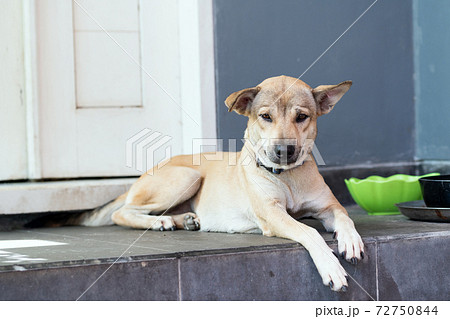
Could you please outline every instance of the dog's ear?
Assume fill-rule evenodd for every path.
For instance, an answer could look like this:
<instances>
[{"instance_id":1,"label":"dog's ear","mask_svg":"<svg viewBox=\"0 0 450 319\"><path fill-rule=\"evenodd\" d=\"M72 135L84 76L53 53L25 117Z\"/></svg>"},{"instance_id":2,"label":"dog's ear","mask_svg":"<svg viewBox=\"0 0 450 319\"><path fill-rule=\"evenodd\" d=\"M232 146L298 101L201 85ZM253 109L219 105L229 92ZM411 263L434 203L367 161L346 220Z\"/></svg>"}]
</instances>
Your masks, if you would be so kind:
<instances>
[{"instance_id":1,"label":"dog's ear","mask_svg":"<svg viewBox=\"0 0 450 319\"><path fill-rule=\"evenodd\" d=\"M239 114L247 116L250 114L251 105L255 97L261 89L260 87L255 87L251 88L245 89L233 93L224 101L227 107L229 112L233 111L233 110Z\"/></svg>"},{"instance_id":2,"label":"dog's ear","mask_svg":"<svg viewBox=\"0 0 450 319\"><path fill-rule=\"evenodd\" d=\"M352 81L345 81L337 85L322 85L317 87L312 90L313 95L318 106L318 116L329 113L332 110L334 106L350 88L352 84Z\"/></svg>"}]
</instances>

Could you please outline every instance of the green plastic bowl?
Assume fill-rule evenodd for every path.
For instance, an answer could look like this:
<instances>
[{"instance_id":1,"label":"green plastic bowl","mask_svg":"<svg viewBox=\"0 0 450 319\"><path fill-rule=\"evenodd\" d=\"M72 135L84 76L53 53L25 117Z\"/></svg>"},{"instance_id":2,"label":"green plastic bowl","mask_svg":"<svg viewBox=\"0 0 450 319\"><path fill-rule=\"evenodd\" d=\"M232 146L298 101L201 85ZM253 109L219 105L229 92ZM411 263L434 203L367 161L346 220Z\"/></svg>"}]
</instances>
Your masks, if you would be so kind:
<instances>
[{"instance_id":1,"label":"green plastic bowl","mask_svg":"<svg viewBox=\"0 0 450 319\"><path fill-rule=\"evenodd\" d=\"M418 200L422 200L422 195L418 179L423 177L441 175L438 173L432 173L421 176L417 176L398 174L386 178L378 176L373 176L363 179L352 178L344 180L351 195L357 204L362 208L367 211L369 215L394 215L401 214L395 204L396 203Z\"/></svg>"}]
</instances>

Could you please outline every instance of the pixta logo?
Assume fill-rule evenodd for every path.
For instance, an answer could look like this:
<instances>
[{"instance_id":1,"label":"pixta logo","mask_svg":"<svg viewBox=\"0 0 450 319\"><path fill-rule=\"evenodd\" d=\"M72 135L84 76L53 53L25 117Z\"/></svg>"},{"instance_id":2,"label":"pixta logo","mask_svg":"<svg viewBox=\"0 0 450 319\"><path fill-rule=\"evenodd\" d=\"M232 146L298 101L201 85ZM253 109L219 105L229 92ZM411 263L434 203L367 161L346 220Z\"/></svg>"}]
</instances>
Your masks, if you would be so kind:
<instances>
[{"instance_id":1,"label":"pixta logo","mask_svg":"<svg viewBox=\"0 0 450 319\"><path fill-rule=\"evenodd\" d=\"M165 165L170 158L172 153L171 146L166 144L173 138L170 136L161 134L162 133L145 128L127 139L126 146L126 166L137 170L141 172L146 172L152 176L154 168L158 169ZM163 159L156 164L155 161L155 152L163 147L165 147L165 155Z\"/></svg>"},{"instance_id":2,"label":"pixta logo","mask_svg":"<svg viewBox=\"0 0 450 319\"><path fill-rule=\"evenodd\" d=\"M126 166L135 169L140 172L153 175L155 169L159 169L169 162L172 155L172 147L168 144L173 138L160 132L145 128L127 139L126 144ZM201 164L201 160L212 161L219 161L224 159L223 147L224 143L223 139L194 138L192 141L192 165L196 166ZM326 165L318 149L313 140L307 140L297 161L296 165L302 165L304 161L315 160L318 166ZM241 165L248 165L253 162L251 158L242 158L238 161L238 154L236 152L237 139L227 139L229 153L228 160L228 165L233 166L238 164L239 161ZM280 143L279 138L275 141L267 140L259 140L255 145L243 138L241 143L252 149L251 154L265 154L267 151L267 147L275 143ZM285 145L295 145L297 141L289 140L282 140ZM161 150L163 148L164 157L160 160ZM155 154L158 150L158 156ZM156 159L160 159L157 163Z\"/></svg>"}]
</instances>

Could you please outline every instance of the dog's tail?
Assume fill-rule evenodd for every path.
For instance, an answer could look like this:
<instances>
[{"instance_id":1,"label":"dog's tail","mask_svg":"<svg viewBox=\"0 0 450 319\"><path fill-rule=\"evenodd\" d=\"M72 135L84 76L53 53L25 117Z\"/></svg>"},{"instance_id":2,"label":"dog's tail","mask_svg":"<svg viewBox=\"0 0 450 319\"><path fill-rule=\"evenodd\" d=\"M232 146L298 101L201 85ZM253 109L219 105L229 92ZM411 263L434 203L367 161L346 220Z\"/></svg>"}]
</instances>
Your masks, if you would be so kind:
<instances>
[{"instance_id":1,"label":"dog's tail","mask_svg":"<svg viewBox=\"0 0 450 319\"><path fill-rule=\"evenodd\" d=\"M49 227L72 226L100 226L113 225L111 217L114 212L124 206L127 193L126 193L101 206L91 210L85 211L75 211L69 212L51 213L33 220L25 225L26 228Z\"/></svg>"}]
</instances>

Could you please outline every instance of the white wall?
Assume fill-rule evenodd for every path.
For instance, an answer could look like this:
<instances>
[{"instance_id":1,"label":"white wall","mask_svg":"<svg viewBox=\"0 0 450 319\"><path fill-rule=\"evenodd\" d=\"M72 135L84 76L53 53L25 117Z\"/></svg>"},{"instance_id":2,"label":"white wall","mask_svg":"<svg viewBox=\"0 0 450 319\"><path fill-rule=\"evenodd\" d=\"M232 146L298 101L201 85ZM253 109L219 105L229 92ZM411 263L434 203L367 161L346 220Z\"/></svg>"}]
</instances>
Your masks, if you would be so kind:
<instances>
[{"instance_id":1,"label":"white wall","mask_svg":"<svg viewBox=\"0 0 450 319\"><path fill-rule=\"evenodd\" d=\"M23 50L22 1L12 0L1 0L0 3L0 180L22 179L27 177L27 167L26 120L25 103Z\"/></svg>"}]
</instances>

